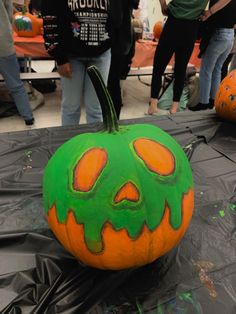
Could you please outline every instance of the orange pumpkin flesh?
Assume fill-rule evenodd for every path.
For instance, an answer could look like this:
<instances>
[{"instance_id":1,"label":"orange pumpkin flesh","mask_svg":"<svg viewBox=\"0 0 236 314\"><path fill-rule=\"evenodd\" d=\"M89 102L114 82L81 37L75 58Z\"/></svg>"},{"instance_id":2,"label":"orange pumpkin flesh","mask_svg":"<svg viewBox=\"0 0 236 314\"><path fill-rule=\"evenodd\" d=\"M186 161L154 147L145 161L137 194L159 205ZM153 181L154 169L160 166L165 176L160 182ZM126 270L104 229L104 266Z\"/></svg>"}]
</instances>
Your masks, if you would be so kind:
<instances>
[{"instance_id":1,"label":"orange pumpkin flesh","mask_svg":"<svg viewBox=\"0 0 236 314\"><path fill-rule=\"evenodd\" d=\"M115 231L110 223L106 223L102 229L103 249L101 253L96 254L96 258L88 249L84 237L84 229L83 225L77 222L72 211L70 211L65 224L58 222L55 205L50 209L47 217L49 225L59 240L69 252L79 259L94 267L103 269L106 268L118 270L125 268L142 266L153 261L160 256L166 253L172 248L178 244L185 232L191 220L194 204L194 195L191 188L188 193L184 195L182 202L182 213L183 215L181 227L175 231L171 226L169 221L170 217L169 210L167 206L161 223L156 230L152 232L145 226L137 239L133 240L129 237L126 230Z\"/></svg>"},{"instance_id":2,"label":"orange pumpkin flesh","mask_svg":"<svg viewBox=\"0 0 236 314\"><path fill-rule=\"evenodd\" d=\"M165 176L169 175L173 173L175 168L175 162L174 157L170 151L165 147L158 143L149 139L139 139L134 142L134 147L137 154L145 163L146 164L148 169L149 169L155 173Z\"/></svg>"},{"instance_id":3,"label":"orange pumpkin flesh","mask_svg":"<svg viewBox=\"0 0 236 314\"><path fill-rule=\"evenodd\" d=\"M123 201L124 200L126 200L134 202L138 202L140 197L139 192L135 185L131 182L128 182L120 189L115 197L114 201L115 203L119 203Z\"/></svg>"},{"instance_id":4,"label":"orange pumpkin flesh","mask_svg":"<svg viewBox=\"0 0 236 314\"><path fill-rule=\"evenodd\" d=\"M74 174L74 183L73 185L75 190L80 191L87 192L92 189L103 168L104 168L107 162L107 155L105 151L101 149L95 148L93 148L87 152L83 155L80 161L77 165Z\"/></svg>"}]
</instances>

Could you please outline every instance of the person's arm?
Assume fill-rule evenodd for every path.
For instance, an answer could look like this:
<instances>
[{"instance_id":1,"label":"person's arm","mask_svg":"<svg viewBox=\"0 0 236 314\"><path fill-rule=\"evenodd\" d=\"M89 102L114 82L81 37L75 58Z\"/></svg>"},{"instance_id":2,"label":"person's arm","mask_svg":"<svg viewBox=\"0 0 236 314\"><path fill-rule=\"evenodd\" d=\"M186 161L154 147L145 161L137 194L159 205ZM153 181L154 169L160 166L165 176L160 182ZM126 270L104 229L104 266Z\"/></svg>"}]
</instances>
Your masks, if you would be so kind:
<instances>
[{"instance_id":1,"label":"person's arm","mask_svg":"<svg viewBox=\"0 0 236 314\"><path fill-rule=\"evenodd\" d=\"M166 0L159 0L161 7L162 14L165 16L167 16L168 6L166 2Z\"/></svg>"},{"instance_id":2,"label":"person's arm","mask_svg":"<svg viewBox=\"0 0 236 314\"><path fill-rule=\"evenodd\" d=\"M131 5L132 9L136 9L134 10L138 9L140 0L131 0Z\"/></svg>"},{"instance_id":3,"label":"person's arm","mask_svg":"<svg viewBox=\"0 0 236 314\"><path fill-rule=\"evenodd\" d=\"M218 11L225 7L226 5L232 1L233 0L220 0L218 1L207 10L205 11L201 17L201 19L202 21L206 21L207 19Z\"/></svg>"},{"instance_id":4,"label":"person's arm","mask_svg":"<svg viewBox=\"0 0 236 314\"><path fill-rule=\"evenodd\" d=\"M12 24L13 20L13 5L12 1L7 0L9 1L4 1L4 2L8 16L9 16L9 19Z\"/></svg>"},{"instance_id":5,"label":"person's arm","mask_svg":"<svg viewBox=\"0 0 236 314\"><path fill-rule=\"evenodd\" d=\"M61 28L64 25L60 25L59 18L59 14L64 14L61 5L58 0L57 5L55 5L55 0L43 0L41 9L42 13L44 30L43 34L44 38L45 47L49 55L50 55L57 61L58 71L61 76L67 77L71 77L71 68L65 51L64 50L64 46L63 39L61 35Z\"/></svg>"}]
</instances>

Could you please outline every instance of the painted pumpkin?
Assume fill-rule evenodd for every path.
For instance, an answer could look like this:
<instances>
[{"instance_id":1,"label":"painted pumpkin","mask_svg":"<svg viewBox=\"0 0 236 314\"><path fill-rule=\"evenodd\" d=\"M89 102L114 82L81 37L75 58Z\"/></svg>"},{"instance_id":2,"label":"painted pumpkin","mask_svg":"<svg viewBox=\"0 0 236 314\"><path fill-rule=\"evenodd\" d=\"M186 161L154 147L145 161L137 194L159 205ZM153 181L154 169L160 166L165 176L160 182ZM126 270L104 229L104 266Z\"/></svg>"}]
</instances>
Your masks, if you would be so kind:
<instances>
[{"instance_id":1,"label":"painted pumpkin","mask_svg":"<svg viewBox=\"0 0 236 314\"><path fill-rule=\"evenodd\" d=\"M222 118L227 120L236 122L236 70L234 70L228 74L223 80L220 85L217 91L215 99L215 108L218 115Z\"/></svg>"},{"instance_id":2,"label":"painted pumpkin","mask_svg":"<svg viewBox=\"0 0 236 314\"><path fill-rule=\"evenodd\" d=\"M56 237L71 254L84 263L95 268L116 270L140 266L150 263L176 246L184 234L191 220L194 204L193 182L191 169L187 158L181 147L172 137L162 130L152 125L138 124L119 126L118 125L111 99L100 76L95 67L90 67L88 71L96 89L102 108L104 125L105 129L99 132L81 134L72 138L60 147L49 161L45 169L43 183L43 197L47 220Z\"/></svg>"},{"instance_id":3,"label":"painted pumpkin","mask_svg":"<svg viewBox=\"0 0 236 314\"><path fill-rule=\"evenodd\" d=\"M162 21L158 21L154 24L153 31L153 35L154 39L159 39L163 28L163 23Z\"/></svg>"},{"instance_id":4,"label":"painted pumpkin","mask_svg":"<svg viewBox=\"0 0 236 314\"><path fill-rule=\"evenodd\" d=\"M13 28L19 37L34 37L38 35L42 34L43 21L42 18L39 18L34 15L27 12L16 12L14 16L13 24Z\"/></svg>"}]
</instances>

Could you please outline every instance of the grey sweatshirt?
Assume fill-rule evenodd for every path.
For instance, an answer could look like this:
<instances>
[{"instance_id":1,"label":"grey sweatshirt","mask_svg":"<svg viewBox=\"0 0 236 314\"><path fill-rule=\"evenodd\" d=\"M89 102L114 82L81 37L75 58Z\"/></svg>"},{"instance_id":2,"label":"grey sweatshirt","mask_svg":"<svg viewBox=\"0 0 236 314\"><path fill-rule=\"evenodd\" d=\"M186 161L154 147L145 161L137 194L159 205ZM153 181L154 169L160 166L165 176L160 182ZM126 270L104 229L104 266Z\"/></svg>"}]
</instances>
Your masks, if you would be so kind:
<instances>
[{"instance_id":1,"label":"grey sweatshirt","mask_svg":"<svg viewBox=\"0 0 236 314\"><path fill-rule=\"evenodd\" d=\"M12 34L12 23L11 25L13 11L12 2L12 0L0 0L0 57L5 57L11 55L16 52L15 51L14 44Z\"/></svg>"}]
</instances>

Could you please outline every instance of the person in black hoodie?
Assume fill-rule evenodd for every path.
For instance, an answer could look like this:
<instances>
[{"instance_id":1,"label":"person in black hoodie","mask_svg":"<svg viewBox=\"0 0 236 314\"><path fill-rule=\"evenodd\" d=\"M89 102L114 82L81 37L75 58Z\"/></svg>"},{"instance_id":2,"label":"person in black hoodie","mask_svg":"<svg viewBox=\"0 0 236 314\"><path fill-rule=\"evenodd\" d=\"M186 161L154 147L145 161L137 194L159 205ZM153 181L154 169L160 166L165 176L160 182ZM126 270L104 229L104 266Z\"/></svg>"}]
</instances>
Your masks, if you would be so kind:
<instances>
[{"instance_id":1,"label":"person in black hoodie","mask_svg":"<svg viewBox=\"0 0 236 314\"><path fill-rule=\"evenodd\" d=\"M110 64L110 48L109 13L109 0L102 0L98 1L94 0L42 0L41 11L44 23L44 33L45 47L48 53L56 60L59 74L61 75L62 97L62 125L67 125L78 124L80 120L81 106L83 101L85 106L87 123L92 123L102 121L102 113L98 99L87 72L87 67L91 65L97 66L104 80L107 81Z\"/></svg>"},{"instance_id":2,"label":"person in black hoodie","mask_svg":"<svg viewBox=\"0 0 236 314\"><path fill-rule=\"evenodd\" d=\"M114 105L117 117L119 119L121 109L122 105L122 100L120 82L127 58L134 43L134 38L132 25L131 21L133 9L137 9L139 4L139 0L111 0L110 3L111 29L112 46L111 51L111 63L108 80L108 89L111 95Z\"/></svg>"}]
</instances>

